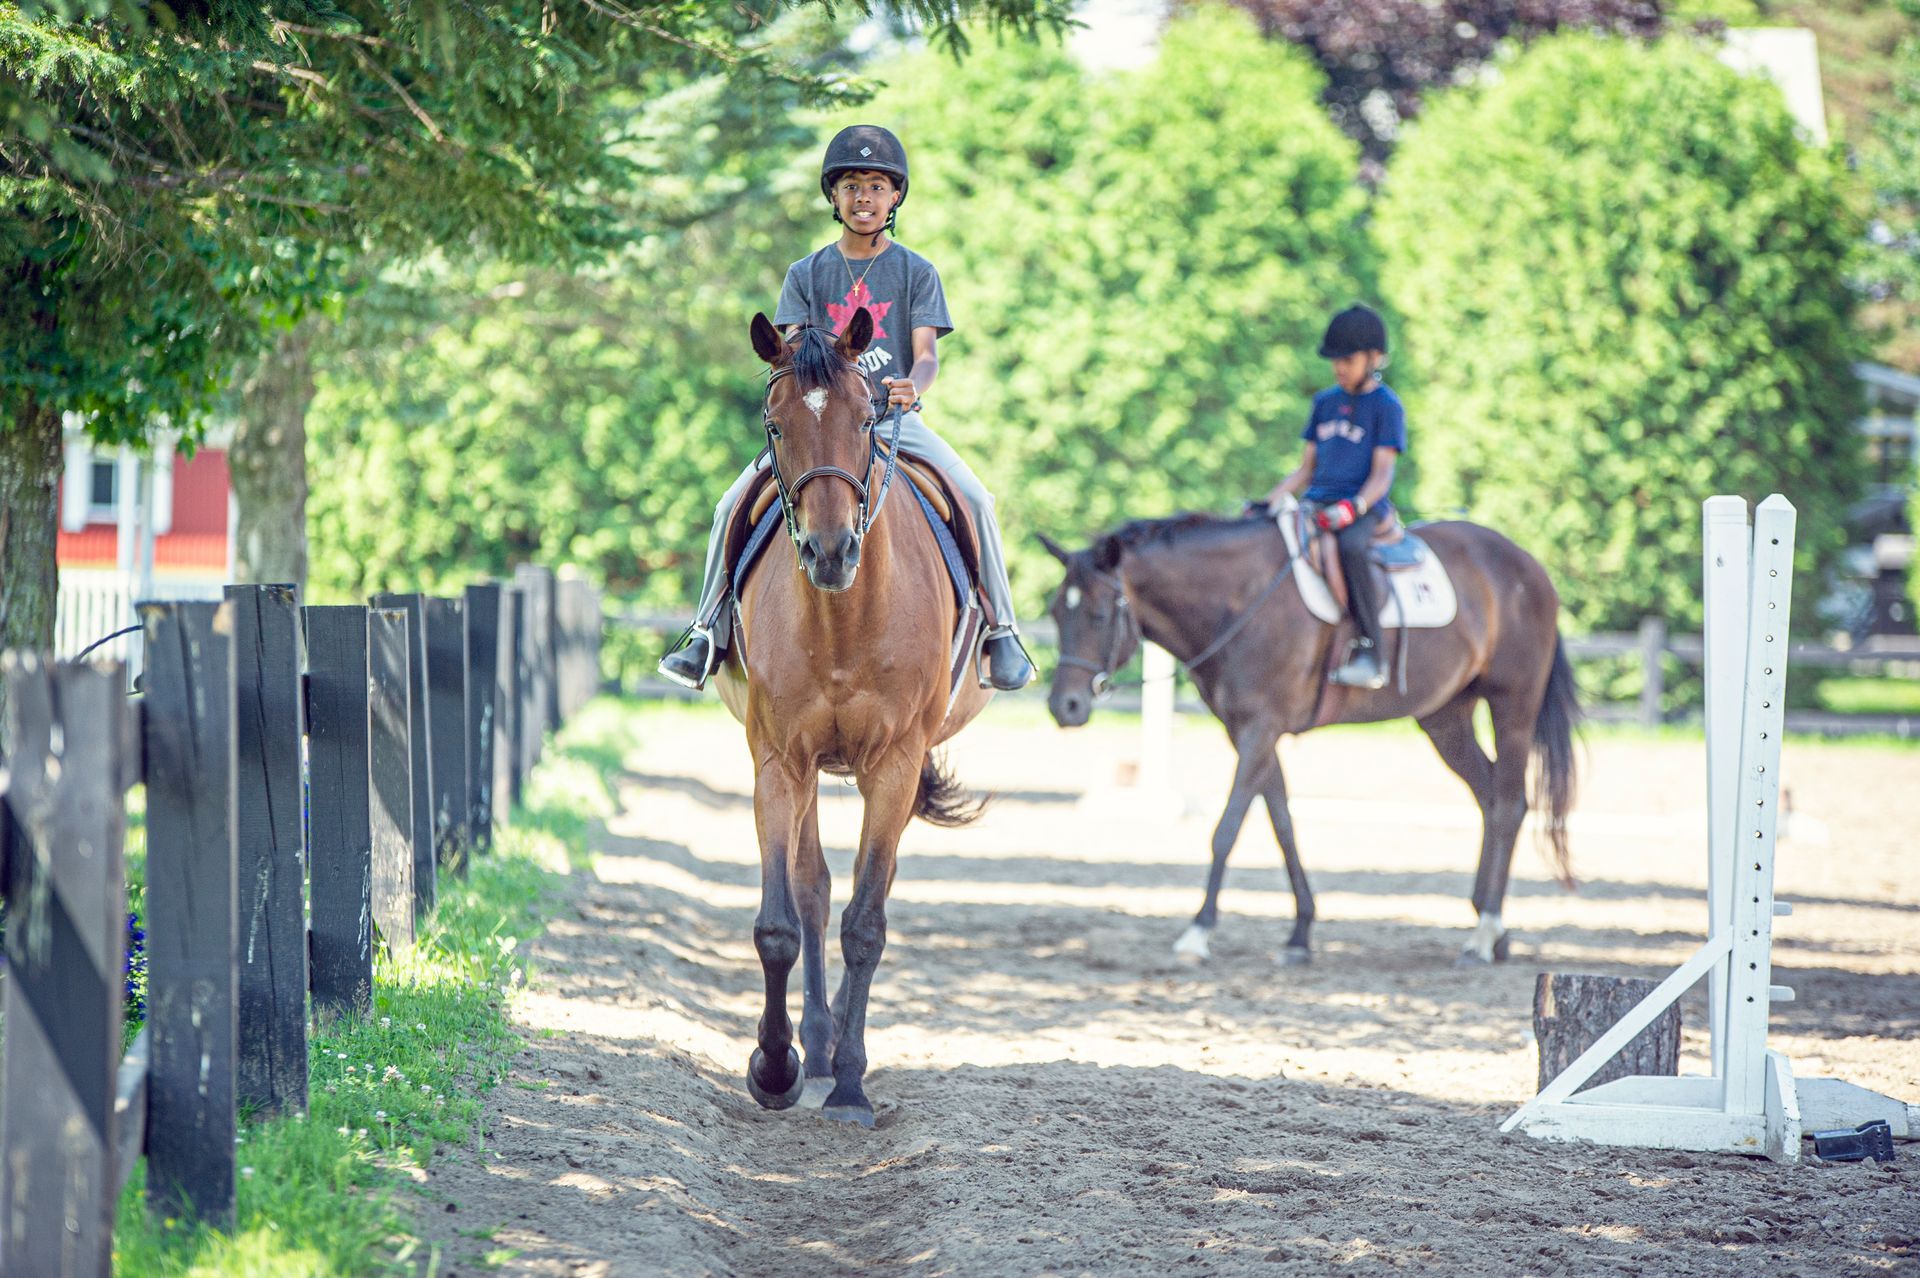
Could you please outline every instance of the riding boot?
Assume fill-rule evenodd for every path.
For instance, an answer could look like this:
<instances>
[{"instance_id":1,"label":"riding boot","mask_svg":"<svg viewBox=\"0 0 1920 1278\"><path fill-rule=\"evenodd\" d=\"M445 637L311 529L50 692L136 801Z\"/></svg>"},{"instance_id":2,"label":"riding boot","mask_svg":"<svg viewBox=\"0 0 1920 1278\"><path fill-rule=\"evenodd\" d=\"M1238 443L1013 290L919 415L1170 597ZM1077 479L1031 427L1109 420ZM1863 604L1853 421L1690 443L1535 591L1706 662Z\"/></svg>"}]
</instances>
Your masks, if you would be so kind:
<instances>
[{"instance_id":1,"label":"riding boot","mask_svg":"<svg viewBox=\"0 0 1920 1278\"><path fill-rule=\"evenodd\" d=\"M664 656L657 668L660 674L675 683L696 691L702 690L710 671L713 649L711 636L699 628L691 628L683 643Z\"/></svg>"},{"instance_id":2,"label":"riding boot","mask_svg":"<svg viewBox=\"0 0 1920 1278\"><path fill-rule=\"evenodd\" d=\"M994 689L1004 691L1016 691L1026 686L1036 675L1030 659L1014 630L1009 625L996 628L987 635L984 645L988 668L988 681Z\"/></svg>"},{"instance_id":3,"label":"riding boot","mask_svg":"<svg viewBox=\"0 0 1920 1278\"><path fill-rule=\"evenodd\" d=\"M1329 675L1329 682L1369 690L1379 690L1387 684L1387 675L1377 655L1374 643L1363 636L1355 640L1344 663Z\"/></svg>"},{"instance_id":4,"label":"riding boot","mask_svg":"<svg viewBox=\"0 0 1920 1278\"><path fill-rule=\"evenodd\" d=\"M1339 534L1337 541L1348 590L1350 610L1361 632L1344 663L1329 676L1330 682L1368 690L1378 690L1386 686L1387 676L1379 655L1382 650L1381 631L1370 560L1370 545L1382 512L1376 508Z\"/></svg>"}]
</instances>

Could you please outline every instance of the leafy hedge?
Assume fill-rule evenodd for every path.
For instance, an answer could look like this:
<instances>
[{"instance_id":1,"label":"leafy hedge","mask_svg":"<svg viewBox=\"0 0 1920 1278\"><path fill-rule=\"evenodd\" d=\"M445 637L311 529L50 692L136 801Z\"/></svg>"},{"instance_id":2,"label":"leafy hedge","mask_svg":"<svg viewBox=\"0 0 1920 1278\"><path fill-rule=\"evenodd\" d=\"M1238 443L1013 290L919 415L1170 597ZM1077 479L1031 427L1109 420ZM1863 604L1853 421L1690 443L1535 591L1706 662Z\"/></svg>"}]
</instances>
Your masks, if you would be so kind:
<instances>
[{"instance_id":1,"label":"leafy hedge","mask_svg":"<svg viewBox=\"0 0 1920 1278\"><path fill-rule=\"evenodd\" d=\"M1699 500L1710 492L1786 493L1800 510L1801 616L1811 614L1817 576L1843 548L1845 508L1863 491L1864 461L1854 422L1860 401L1849 366L1858 351L1846 270L1861 229L1846 200L1848 178L1834 158L1804 144L1773 86L1732 72L1698 42L1674 37L1651 47L1587 35L1543 40L1482 83L1430 100L1426 116L1397 152L1376 224L1388 262L1386 281L1423 374L1410 408L1424 514L1464 511L1511 534L1544 560L1577 624L1629 629L1641 615L1663 614L1676 629L1699 623Z\"/></svg>"}]
</instances>

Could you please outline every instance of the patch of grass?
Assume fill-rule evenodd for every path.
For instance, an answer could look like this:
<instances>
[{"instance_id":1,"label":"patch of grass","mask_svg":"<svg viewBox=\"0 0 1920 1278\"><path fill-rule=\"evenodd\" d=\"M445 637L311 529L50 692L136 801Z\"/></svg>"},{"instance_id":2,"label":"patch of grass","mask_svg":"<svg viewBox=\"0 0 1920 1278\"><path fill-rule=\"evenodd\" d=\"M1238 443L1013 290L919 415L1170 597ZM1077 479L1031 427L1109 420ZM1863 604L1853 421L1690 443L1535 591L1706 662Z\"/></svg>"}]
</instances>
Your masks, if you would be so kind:
<instances>
[{"instance_id":1,"label":"patch of grass","mask_svg":"<svg viewBox=\"0 0 1920 1278\"><path fill-rule=\"evenodd\" d=\"M236 1226L230 1235L185 1221L150 1217L144 1202L144 1162L137 1168L121 1203L115 1242L115 1272L155 1277L244 1275L358 1276L407 1270L420 1246L409 1237L409 1206L395 1196L407 1170L425 1164L438 1146L475 1140L486 1090L498 1082L517 1042L508 1019L508 1001L526 974L523 943L543 929L547 898L585 857L588 822L614 810L605 769L632 745L632 712L604 700L587 706L551 746L511 823L498 832L493 855L474 859L467 879L442 878L437 906L411 953L377 962L373 1010L364 1020L333 1020L315 1030L310 1041L310 1113L242 1124Z\"/></svg>"},{"instance_id":2,"label":"patch of grass","mask_svg":"<svg viewBox=\"0 0 1920 1278\"><path fill-rule=\"evenodd\" d=\"M1837 677L1823 680L1819 690L1819 699L1823 708L1839 713L1920 714L1920 681L1879 678L1853 678Z\"/></svg>"}]
</instances>

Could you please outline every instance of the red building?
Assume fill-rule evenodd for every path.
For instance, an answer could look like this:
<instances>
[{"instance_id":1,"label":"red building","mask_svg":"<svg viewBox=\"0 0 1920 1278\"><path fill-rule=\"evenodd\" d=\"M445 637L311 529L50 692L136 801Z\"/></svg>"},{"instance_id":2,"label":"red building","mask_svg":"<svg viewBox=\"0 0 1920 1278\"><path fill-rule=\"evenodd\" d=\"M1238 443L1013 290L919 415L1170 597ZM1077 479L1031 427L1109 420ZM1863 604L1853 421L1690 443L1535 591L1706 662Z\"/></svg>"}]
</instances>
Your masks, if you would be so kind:
<instances>
[{"instance_id":1,"label":"red building","mask_svg":"<svg viewBox=\"0 0 1920 1278\"><path fill-rule=\"evenodd\" d=\"M218 598L232 571L232 500L226 449L204 445L192 455L155 456L95 448L78 429L69 429L60 495L61 517L56 549L60 585L55 654L70 658L97 638L132 623L131 602L138 597L182 599ZM126 644L117 642L104 650L109 655L130 656Z\"/></svg>"}]
</instances>

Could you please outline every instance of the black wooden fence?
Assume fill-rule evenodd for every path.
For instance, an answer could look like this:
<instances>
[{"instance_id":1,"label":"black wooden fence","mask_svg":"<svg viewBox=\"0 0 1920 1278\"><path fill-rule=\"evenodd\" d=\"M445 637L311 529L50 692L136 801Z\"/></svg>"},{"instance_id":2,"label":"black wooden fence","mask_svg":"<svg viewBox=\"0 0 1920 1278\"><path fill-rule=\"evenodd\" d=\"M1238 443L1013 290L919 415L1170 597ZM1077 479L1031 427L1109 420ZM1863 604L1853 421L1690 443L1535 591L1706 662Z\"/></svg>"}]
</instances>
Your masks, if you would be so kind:
<instances>
[{"instance_id":1,"label":"black wooden fence","mask_svg":"<svg viewBox=\"0 0 1920 1278\"><path fill-rule=\"evenodd\" d=\"M531 768L544 738L598 687L601 599L586 583L523 567L512 583L471 586L463 597L382 596L371 606L298 606L289 586L230 586L224 602L140 604L146 662L141 695L129 698L119 664L52 664L30 653L0 656L9 709L0 730L0 878L6 906L3 1073L0 1077L0 1274L107 1275L116 1200L138 1156L148 1156L148 1200L157 1209L229 1226L234 1208L236 1111L241 1104L270 1114L305 1110L310 1018L368 1013L376 945L406 949L442 872L464 873L469 857L485 853ZM123 1057L126 791L146 784L147 1022Z\"/></svg>"}]
</instances>

